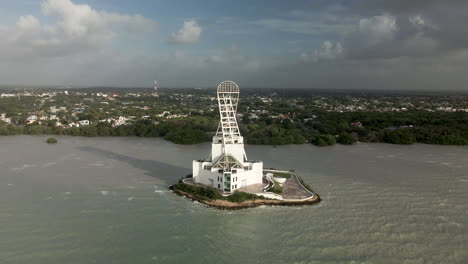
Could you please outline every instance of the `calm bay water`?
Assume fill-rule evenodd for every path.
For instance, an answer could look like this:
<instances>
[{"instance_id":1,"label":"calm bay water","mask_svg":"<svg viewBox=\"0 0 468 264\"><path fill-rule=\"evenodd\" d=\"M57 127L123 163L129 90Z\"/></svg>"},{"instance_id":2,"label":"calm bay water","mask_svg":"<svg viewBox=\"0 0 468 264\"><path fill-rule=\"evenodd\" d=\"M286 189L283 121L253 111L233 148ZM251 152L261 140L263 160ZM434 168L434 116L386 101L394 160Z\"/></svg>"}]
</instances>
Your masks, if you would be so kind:
<instances>
[{"instance_id":1,"label":"calm bay water","mask_svg":"<svg viewBox=\"0 0 468 264\"><path fill-rule=\"evenodd\" d=\"M309 145L275 147L267 146L246 146L249 159L263 160L266 167L294 169L325 199L320 205L305 207L266 207L236 211L221 211L205 207L169 193L166 187L190 172L191 160L208 156L210 145L180 146L160 139L59 137L58 145L47 145L44 137L0 137L0 263L293 263L468 263L468 147L457 147L424 145L402 146L379 144L364 144L320 148Z\"/></svg>"}]
</instances>

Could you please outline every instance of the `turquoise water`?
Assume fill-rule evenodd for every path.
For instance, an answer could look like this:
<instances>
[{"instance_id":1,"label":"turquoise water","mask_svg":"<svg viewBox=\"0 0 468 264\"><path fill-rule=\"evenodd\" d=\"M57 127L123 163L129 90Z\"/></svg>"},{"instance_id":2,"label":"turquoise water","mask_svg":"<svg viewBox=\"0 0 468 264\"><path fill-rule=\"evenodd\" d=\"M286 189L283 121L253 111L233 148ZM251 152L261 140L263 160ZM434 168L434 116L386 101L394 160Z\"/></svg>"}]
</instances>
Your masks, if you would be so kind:
<instances>
[{"instance_id":1,"label":"turquoise water","mask_svg":"<svg viewBox=\"0 0 468 264\"><path fill-rule=\"evenodd\" d=\"M208 156L210 144L180 146L158 139L118 138L90 138L60 137L57 145L46 145L44 137L19 136L15 137L0 137L0 263L287 263L468 263L468 148L424 145L402 146L379 144L365 144L320 148L309 145L293 145L274 148L269 146L247 146L247 157L264 161L266 167L294 169L325 199L319 206L297 207L265 207L236 211L221 211L204 207L168 192L167 186L190 172L191 160Z\"/></svg>"}]
</instances>

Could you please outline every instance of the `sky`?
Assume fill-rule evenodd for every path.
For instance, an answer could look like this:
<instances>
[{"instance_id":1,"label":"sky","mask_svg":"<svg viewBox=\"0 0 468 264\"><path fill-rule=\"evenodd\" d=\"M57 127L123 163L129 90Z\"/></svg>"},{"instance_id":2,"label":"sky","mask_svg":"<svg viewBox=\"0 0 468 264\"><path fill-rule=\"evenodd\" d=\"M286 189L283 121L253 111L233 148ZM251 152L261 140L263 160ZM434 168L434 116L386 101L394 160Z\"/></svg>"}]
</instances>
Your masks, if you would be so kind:
<instances>
[{"instance_id":1,"label":"sky","mask_svg":"<svg viewBox=\"0 0 468 264\"><path fill-rule=\"evenodd\" d=\"M215 87L221 80L235 80L241 87L276 88L429 90L468 90L468 0L239 0L233 1L203 0L4 0L0 4L0 85L46 85L148 87L157 79L161 87Z\"/></svg>"}]
</instances>

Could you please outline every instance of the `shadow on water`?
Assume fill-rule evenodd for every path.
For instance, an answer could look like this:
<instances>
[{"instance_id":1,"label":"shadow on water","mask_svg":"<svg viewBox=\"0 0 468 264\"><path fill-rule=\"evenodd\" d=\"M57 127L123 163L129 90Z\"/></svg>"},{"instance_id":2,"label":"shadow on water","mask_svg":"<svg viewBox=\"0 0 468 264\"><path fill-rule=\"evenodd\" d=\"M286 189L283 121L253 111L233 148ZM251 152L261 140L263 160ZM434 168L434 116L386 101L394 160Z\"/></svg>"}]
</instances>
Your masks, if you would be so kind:
<instances>
[{"instance_id":1,"label":"shadow on water","mask_svg":"<svg viewBox=\"0 0 468 264\"><path fill-rule=\"evenodd\" d=\"M175 166L162 162L154 160L143 160L109 151L94 147L85 146L78 149L96 154L112 159L127 163L131 165L136 168L144 170L146 175L157 178L161 180L165 181L168 186L174 183L179 179L185 176L191 172L185 168Z\"/></svg>"}]
</instances>

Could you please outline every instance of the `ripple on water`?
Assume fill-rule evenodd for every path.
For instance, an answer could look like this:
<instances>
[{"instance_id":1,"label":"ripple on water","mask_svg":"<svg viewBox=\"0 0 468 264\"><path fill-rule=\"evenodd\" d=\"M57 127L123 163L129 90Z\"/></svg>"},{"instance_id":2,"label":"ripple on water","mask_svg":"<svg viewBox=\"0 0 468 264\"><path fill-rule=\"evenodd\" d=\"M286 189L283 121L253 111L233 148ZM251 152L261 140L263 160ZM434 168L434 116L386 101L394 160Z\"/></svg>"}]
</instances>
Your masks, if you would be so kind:
<instances>
[{"instance_id":1,"label":"ripple on water","mask_svg":"<svg viewBox=\"0 0 468 264\"><path fill-rule=\"evenodd\" d=\"M405 147L375 144L358 144L345 151L343 146L322 149L307 145L279 147L274 149L263 146L246 146L250 158L264 160L265 165L296 169L324 200L320 205L299 207L265 207L236 211L222 211L206 207L169 193L166 187L170 178L158 179L157 174L173 175L176 182L181 171L190 171L189 165L181 169L156 159L154 153L166 159L174 159L173 164L190 164L192 157L199 157L201 152L208 153L209 143L191 147L181 146L154 139L103 138L98 140L74 138L67 148L45 148L33 137L7 138L20 148L0 153L1 164L6 168L0 178L0 220L1 232L0 247L2 252L12 252L16 259L9 263L27 263L33 258L39 263L63 264L65 259L78 263L126 263L130 260L135 263L321 263L445 263L468 264L468 222L467 166L468 154L465 149L422 145ZM46 164L57 162L43 169L33 168L31 164ZM90 145L103 151L89 151L80 147ZM27 156L20 165L14 157ZM119 169L105 169L114 165ZM457 154L448 157L447 152Z\"/></svg>"}]
</instances>

